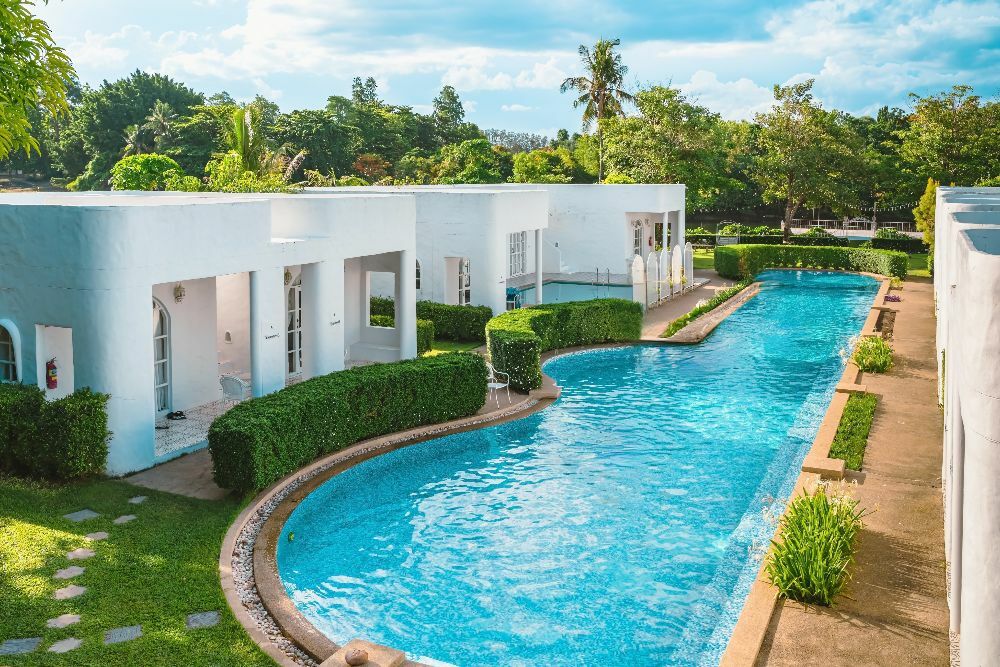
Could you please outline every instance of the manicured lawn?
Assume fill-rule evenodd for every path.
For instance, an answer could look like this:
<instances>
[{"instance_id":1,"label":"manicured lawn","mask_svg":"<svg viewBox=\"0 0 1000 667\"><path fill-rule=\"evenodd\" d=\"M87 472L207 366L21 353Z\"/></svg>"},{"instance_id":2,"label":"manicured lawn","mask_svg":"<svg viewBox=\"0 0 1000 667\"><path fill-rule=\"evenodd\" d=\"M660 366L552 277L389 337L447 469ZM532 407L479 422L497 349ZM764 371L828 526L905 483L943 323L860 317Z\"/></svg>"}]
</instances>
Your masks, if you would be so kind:
<instances>
[{"instance_id":1,"label":"manicured lawn","mask_svg":"<svg viewBox=\"0 0 1000 667\"><path fill-rule=\"evenodd\" d=\"M847 401L840 423L829 452L830 458L840 458L845 460L847 469L860 471L877 402L877 396L870 394L852 394Z\"/></svg>"},{"instance_id":2,"label":"manicured lawn","mask_svg":"<svg viewBox=\"0 0 1000 667\"><path fill-rule=\"evenodd\" d=\"M927 277L931 277L927 267L928 253L908 254L908 276Z\"/></svg>"},{"instance_id":3,"label":"manicured lawn","mask_svg":"<svg viewBox=\"0 0 1000 667\"><path fill-rule=\"evenodd\" d=\"M695 270L714 270L714 249L694 249L693 264Z\"/></svg>"},{"instance_id":4,"label":"manicured lawn","mask_svg":"<svg viewBox=\"0 0 1000 667\"><path fill-rule=\"evenodd\" d=\"M438 340L435 341L430 351L426 352L423 356L435 356L439 354L450 352L465 352L474 350L483 345L483 343L475 342L461 342Z\"/></svg>"},{"instance_id":5,"label":"manicured lawn","mask_svg":"<svg viewBox=\"0 0 1000 667\"><path fill-rule=\"evenodd\" d=\"M229 610L218 580L218 555L224 533L240 508L236 501L202 501L143 489L119 481L103 480L64 486L51 486L0 477L0 640L43 637L40 649L26 656L4 656L3 665L274 665L247 636ZM107 629L141 624L143 637L107 647L102 642ZM188 613L221 611L220 624L210 628L187 631L185 623ZM68 636L82 640L83 646L61 656L45 650L55 642ZM53 599L53 591L73 583L88 588L83 595L63 602ZM45 622L62 614L80 614L80 622L63 629L48 629ZM102 516L76 524L62 515L88 507ZM71 565L83 566L86 572L63 582L52 578L57 571ZM80 547L92 549L97 555L85 560L68 561L65 553ZM109 532L108 539L91 543L82 536L97 531ZM121 526L112 524L116 516L134 514L138 518ZM149 497L143 504L131 505L127 499L141 494Z\"/></svg>"}]
</instances>

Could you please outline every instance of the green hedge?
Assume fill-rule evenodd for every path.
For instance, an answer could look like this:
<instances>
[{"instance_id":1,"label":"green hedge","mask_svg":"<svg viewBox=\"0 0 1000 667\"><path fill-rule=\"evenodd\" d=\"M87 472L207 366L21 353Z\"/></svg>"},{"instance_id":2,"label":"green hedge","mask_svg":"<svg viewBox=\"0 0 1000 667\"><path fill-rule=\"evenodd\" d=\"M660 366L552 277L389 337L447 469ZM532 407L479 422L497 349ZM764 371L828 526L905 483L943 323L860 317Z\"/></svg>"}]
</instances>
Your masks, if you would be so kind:
<instances>
[{"instance_id":1,"label":"green hedge","mask_svg":"<svg viewBox=\"0 0 1000 667\"><path fill-rule=\"evenodd\" d=\"M216 420L211 426L208 437L216 482L221 486L243 492L257 491L322 455L339 450L361 440L475 414L484 405L486 392L486 364L479 355L456 353L385 364L378 364L350 369L311 379L266 396L242 402Z\"/></svg>"},{"instance_id":2,"label":"green hedge","mask_svg":"<svg viewBox=\"0 0 1000 667\"><path fill-rule=\"evenodd\" d=\"M686 314L672 321L660 337L665 338L672 336L703 314L713 310L727 301L752 283L752 279L744 279L732 287L717 292L707 303L696 307Z\"/></svg>"},{"instance_id":3,"label":"green hedge","mask_svg":"<svg viewBox=\"0 0 1000 667\"><path fill-rule=\"evenodd\" d=\"M485 342L485 325L492 317L492 310L486 306L464 306L443 304L431 301L421 300L416 303L416 318L433 321L435 338L463 342L470 341ZM394 317L394 302L392 298L378 297L371 297L369 314Z\"/></svg>"},{"instance_id":4,"label":"green hedge","mask_svg":"<svg viewBox=\"0 0 1000 667\"><path fill-rule=\"evenodd\" d=\"M831 458L839 458L844 460L848 469L860 471L877 403L877 396L869 393L851 394L846 404L839 425L828 454Z\"/></svg>"},{"instance_id":5,"label":"green hedge","mask_svg":"<svg viewBox=\"0 0 1000 667\"><path fill-rule=\"evenodd\" d=\"M867 272L904 279L907 273L907 255L901 252L868 248L812 246L740 245L717 247L714 257L715 269L720 276L732 279L742 279L752 277L765 269L778 268L832 269Z\"/></svg>"},{"instance_id":6,"label":"green hedge","mask_svg":"<svg viewBox=\"0 0 1000 667\"><path fill-rule=\"evenodd\" d=\"M434 323L429 320L417 319L417 354L421 355L433 348L435 337L435 330ZM374 326L391 328L395 326L394 316L390 315L384 315L372 314L370 317L370 324Z\"/></svg>"},{"instance_id":7,"label":"green hedge","mask_svg":"<svg viewBox=\"0 0 1000 667\"><path fill-rule=\"evenodd\" d=\"M492 362L497 369L509 374L511 387L523 391L541 387L541 374L540 357L543 352L554 349L589 344L632 341L640 339L643 313L640 303L619 299L598 299L585 301L548 304L508 311L490 320L486 327L487 342Z\"/></svg>"},{"instance_id":8,"label":"green hedge","mask_svg":"<svg viewBox=\"0 0 1000 667\"><path fill-rule=\"evenodd\" d=\"M872 238L871 243L873 248L880 249L895 250L911 254L925 253L928 252L928 247L921 239L911 238Z\"/></svg>"},{"instance_id":9,"label":"green hedge","mask_svg":"<svg viewBox=\"0 0 1000 667\"><path fill-rule=\"evenodd\" d=\"M67 480L102 473L106 465L110 433L107 427L107 395L93 392L88 388L81 389L66 397L53 401L45 401L43 392L37 386L18 384L0 384L0 469L29 476L57 480Z\"/></svg>"}]
</instances>

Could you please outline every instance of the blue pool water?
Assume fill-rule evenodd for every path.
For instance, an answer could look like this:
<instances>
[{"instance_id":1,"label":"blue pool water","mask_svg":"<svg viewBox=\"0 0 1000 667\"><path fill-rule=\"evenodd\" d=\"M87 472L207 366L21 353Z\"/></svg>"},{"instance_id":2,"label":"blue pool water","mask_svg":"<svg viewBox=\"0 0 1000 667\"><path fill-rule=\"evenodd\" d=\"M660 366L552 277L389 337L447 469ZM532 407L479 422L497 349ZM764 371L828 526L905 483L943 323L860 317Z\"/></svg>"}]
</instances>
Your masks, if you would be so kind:
<instances>
[{"instance_id":1,"label":"blue pool water","mask_svg":"<svg viewBox=\"0 0 1000 667\"><path fill-rule=\"evenodd\" d=\"M552 359L544 369L563 386L562 399L538 413L513 422L423 442L371 459L330 479L302 502L286 523L278 551L278 569L293 603L323 632L339 643L359 636L424 657L463 666L716 664L727 642L774 526L766 511L772 500L790 494L802 459L817 430L844 364L838 353L864 322L878 283L864 276L783 271L764 274L762 292L723 323L706 342L696 346L636 346L580 352Z\"/></svg>"},{"instance_id":2,"label":"blue pool water","mask_svg":"<svg viewBox=\"0 0 1000 667\"><path fill-rule=\"evenodd\" d=\"M582 283L558 282L548 282L543 285L543 303L555 303L602 298L619 298L632 300L632 285L598 285ZM520 291L521 303L525 305L535 304L535 288L531 286Z\"/></svg>"}]
</instances>

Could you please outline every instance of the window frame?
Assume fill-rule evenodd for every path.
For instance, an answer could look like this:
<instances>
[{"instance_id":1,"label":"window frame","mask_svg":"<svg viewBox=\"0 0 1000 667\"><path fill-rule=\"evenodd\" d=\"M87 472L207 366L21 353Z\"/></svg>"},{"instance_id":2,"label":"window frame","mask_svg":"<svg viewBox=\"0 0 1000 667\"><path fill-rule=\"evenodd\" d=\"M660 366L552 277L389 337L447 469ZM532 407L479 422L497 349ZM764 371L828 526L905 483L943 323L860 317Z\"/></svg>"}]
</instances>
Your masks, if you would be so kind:
<instances>
[{"instance_id":1,"label":"window frame","mask_svg":"<svg viewBox=\"0 0 1000 667\"><path fill-rule=\"evenodd\" d=\"M0 354L0 383L15 383L19 382L18 362L18 341L8 325L0 321L0 350L6 349L8 355Z\"/></svg>"}]
</instances>

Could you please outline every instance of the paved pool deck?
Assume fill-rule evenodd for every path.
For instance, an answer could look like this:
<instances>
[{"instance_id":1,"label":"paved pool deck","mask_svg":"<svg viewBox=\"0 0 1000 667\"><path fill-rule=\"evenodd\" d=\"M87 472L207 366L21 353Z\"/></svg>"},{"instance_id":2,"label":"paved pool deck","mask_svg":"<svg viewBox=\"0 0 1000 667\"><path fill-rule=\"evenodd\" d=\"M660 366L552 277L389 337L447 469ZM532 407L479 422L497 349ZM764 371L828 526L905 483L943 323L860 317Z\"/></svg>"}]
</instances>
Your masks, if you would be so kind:
<instances>
[{"instance_id":1,"label":"paved pool deck","mask_svg":"<svg viewBox=\"0 0 1000 667\"><path fill-rule=\"evenodd\" d=\"M942 416L937 404L932 284L909 279L899 293L903 302L889 305L898 309L893 329L894 368L886 375L866 374L859 380L880 397L856 491L863 506L875 511L865 519L852 580L832 608L824 608L787 601L778 604L757 660L757 665L938 665L949 665L949 645L941 486Z\"/></svg>"},{"instance_id":2,"label":"paved pool deck","mask_svg":"<svg viewBox=\"0 0 1000 667\"><path fill-rule=\"evenodd\" d=\"M735 281L722 278L713 270L694 270L695 280L704 279L710 281L657 307L649 309L644 317L642 331L642 340L663 340L659 337L673 320L691 311L699 301L711 299L717 291L731 287Z\"/></svg>"}]
</instances>

